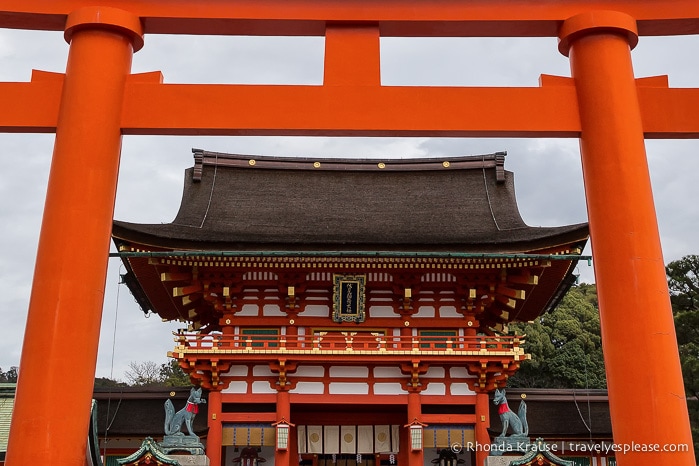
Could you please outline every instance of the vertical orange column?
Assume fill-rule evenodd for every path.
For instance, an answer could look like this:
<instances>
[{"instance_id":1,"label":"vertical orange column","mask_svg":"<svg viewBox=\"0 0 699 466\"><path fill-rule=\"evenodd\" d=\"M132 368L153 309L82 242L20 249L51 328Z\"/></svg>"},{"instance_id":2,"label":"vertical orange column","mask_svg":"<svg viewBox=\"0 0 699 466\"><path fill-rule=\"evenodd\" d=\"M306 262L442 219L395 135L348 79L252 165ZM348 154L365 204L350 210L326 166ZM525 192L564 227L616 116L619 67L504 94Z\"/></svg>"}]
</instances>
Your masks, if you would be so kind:
<instances>
[{"instance_id":1,"label":"vertical orange column","mask_svg":"<svg viewBox=\"0 0 699 466\"><path fill-rule=\"evenodd\" d=\"M219 390L209 392L208 405L208 432L206 442L206 452L212 466L221 466L222 462L222 424L221 420L222 404L222 394Z\"/></svg>"},{"instance_id":2,"label":"vertical orange column","mask_svg":"<svg viewBox=\"0 0 699 466\"><path fill-rule=\"evenodd\" d=\"M408 424L413 422L414 420L421 421L422 416L421 401L421 397L419 391L410 391L408 394L408 404L407 408L408 420ZM424 448L418 451L412 451L410 439L410 435L408 434L408 441L406 445L400 445L401 451L404 447L408 452L408 466L423 466L424 462ZM410 428L405 426L405 429L409 432Z\"/></svg>"},{"instance_id":3,"label":"vertical orange column","mask_svg":"<svg viewBox=\"0 0 699 466\"><path fill-rule=\"evenodd\" d=\"M477 392L476 397L476 404L475 408L476 418L475 432L476 454L476 465L484 465L486 457L489 455L489 450L486 449L486 445L490 446L490 436L487 429L489 428L489 397L487 392Z\"/></svg>"},{"instance_id":4,"label":"vertical orange column","mask_svg":"<svg viewBox=\"0 0 699 466\"><path fill-rule=\"evenodd\" d=\"M380 38L378 25L347 25L330 23L326 28L325 44L324 85L367 86L380 86Z\"/></svg>"},{"instance_id":5,"label":"vertical orange column","mask_svg":"<svg viewBox=\"0 0 699 466\"><path fill-rule=\"evenodd\" d=\"M294 319L290 319L290 324L286 328L286 348L296 348L300 346L298 343L298 327L293 324Z\"/></svg>"},{"instance_id":6,"label":"vertical orange column","mask_svg":"<svg viewBox=\"0 0 699 466\"><path fill-rule=\"evenodd\" d=\"M133 52L142 46L140 19L126 12L110 8L92 7L78 10L69 15L65 35L70 47L34 277L20 366L21 367L7 454L6 465L13 466L32 464L39 457L61 466L85 465L87 436L96 361L121 142L120 119L125 81L130 71Z\"/></svg>"},{"instance_id":7,"label":"vertical orange column","mask_svg":"<svg viewBox=\"0 0 699 466\"><path fill-rule=\"evenodd\" d=\"M616 453L619 466L630 466L642 464L688 466L695 464L679 359L645 151L643 130L629 49L637 43L635 20L622 13L604 11L581 14L565 21L560 32L560 51L569 56L578 96L582 131L580 143L596 276L614 441L631 451ZM678 443L688 445L689 451L680 453L639 451L656 445L659 449Z\"/></svg>"},{"instance_id":8,"label":"vertical orange column","mask_svg":"<svg viewBox=\"0 0 699 466\"><path fill-rule=\"evenodd\" d=\"M290 395L287 389L278 389L277 394L277 398L276 411L277 421L285 420L290 423ZM290 466L291 445L289 445L287 450L275 450L275 466ZM292 437L290 434L289 443L291 444ZM294 428L290 427L290 431Z\"/></svg>"}]
</instances>

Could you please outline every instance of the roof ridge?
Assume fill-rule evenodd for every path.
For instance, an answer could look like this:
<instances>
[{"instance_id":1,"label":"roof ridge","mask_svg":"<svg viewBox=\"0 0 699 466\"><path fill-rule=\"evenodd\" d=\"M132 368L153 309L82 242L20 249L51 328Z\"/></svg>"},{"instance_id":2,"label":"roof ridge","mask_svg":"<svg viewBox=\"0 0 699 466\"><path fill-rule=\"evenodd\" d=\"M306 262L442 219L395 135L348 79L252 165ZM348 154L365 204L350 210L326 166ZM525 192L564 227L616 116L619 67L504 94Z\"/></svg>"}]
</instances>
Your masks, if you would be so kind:
<instances>
[{"instance_id":1,"label":"roof ridge","mask_svg":"<svg viewBox=\"0 0 699 466\"><path fill-rule=\"evenodd\" d=\"M504 162L507 151L502 151L489 154L461 156L421 158L404 158L362 159L324 157L311 158L305 157L299 157L256 155L216 152L193 148L195 163L193 177L195 181L201 180L203 166L268 169L323 171L333 170L350 171L367 171L372 170L395 171L422 171L452 169L474 169L495 168L498 182L504 181Z\"/></svg>"}]
</instances>

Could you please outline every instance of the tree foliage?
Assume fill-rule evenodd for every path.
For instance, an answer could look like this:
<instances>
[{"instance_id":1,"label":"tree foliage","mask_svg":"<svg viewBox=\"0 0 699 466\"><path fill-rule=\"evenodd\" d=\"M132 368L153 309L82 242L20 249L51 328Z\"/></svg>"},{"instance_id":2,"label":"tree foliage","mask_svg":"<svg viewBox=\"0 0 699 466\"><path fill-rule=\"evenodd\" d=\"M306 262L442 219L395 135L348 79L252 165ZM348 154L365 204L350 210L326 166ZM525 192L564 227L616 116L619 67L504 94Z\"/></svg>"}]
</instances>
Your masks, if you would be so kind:
<instances>
[{"instance_id":1,"label":"tree foliage","mask_svg":"<svg viewBox=\"0 0 699 466\"><path fill-rule=\"evenodd\" d=\"M176 360L172 359L168 363L162 364L160 368L160 379L165 386L176 387L188 386L192 384L189 377L181 368Z\"/></svg>"},{"instance_id":2,"label":"tree foliage","mask_svg":"<svg viewBox=\"0 0 699 466\"><path fill-rule=\"evenodd\" d=\"M138 362L132 361L129 365L129 370L124 373L130 386L138 387L161 386L177 387L180 386L189 386L191 383L188 376L181 369L176 360L170 360L169 362L159 365L152 361Z\"/></svg>"},{"instance_id":3,"label":"tree foliage","mask_svg":"<svg viewBox=\"0 0 699 466\"><path fill-rule=\"evenodd\" d=\"M699 449L699 255L689 255L669 263L666 267L671 302L673 311L684 384L686 393L689 398L688 407L695 449Z\"/></svg>"},{"instance_id":4,"label":"tree foliage","mask_svg":"<svg viewBox=\"0 0 699 466\"><path fill-rule=\"evenodd\" d=\"M525 388L606 388L606 381L601 344L600 324L595 285L582 284L572 287L554 310L541 316L535 322L513 325L512 329L518 334L526 334L524 349L531 355L531 360L524 362L519 370L509 381L509 386Z\"/></svg>"},{"instance_id":5,"label":"tree foliage","mask_svg":"<svg viewBox=\"0 0 699 466\"><path fill-rule=\"evenodd\" d=\"M127 387L128 385L127 383L105 377L96 377L94 383L94 387L103 387L112 388Z\"/></svg>"},{"instance_id":6,"label":"tree foliage","mask_svg":"<svg viewBox=\"0 0 699 466\"><path fill-rule=\"evenodd\" d=\"M695 255L688 255L679 260L671 262L666 266L666 272L668 279L668 286L670 291L673 310L675 313L688 312L696 312L699 308L699 256Z\"/></svg>"},{"instance_id":7,"label":"tree foliage","mask_svg":"<svg viewBox=\"0 0 699 466\"><path fill-rule=\"evenodd\" d=\"M160 372L158 364L152 361L147 361L139 362L133 361L129 363L129 370L125 371L125 376L130 386L142 387L160 385Z\"/></svg>"},{"instance_id":8,"label":"tree foliage","mask_svg":"<svg viewBox=\"0 0 699 466\"><path fill-rule=\"evenodd\" d=\"M9 370L5 372L0 368L0 383L17 383L18 373L18 366L11 366Z\"/></svg>"}]
</instances>

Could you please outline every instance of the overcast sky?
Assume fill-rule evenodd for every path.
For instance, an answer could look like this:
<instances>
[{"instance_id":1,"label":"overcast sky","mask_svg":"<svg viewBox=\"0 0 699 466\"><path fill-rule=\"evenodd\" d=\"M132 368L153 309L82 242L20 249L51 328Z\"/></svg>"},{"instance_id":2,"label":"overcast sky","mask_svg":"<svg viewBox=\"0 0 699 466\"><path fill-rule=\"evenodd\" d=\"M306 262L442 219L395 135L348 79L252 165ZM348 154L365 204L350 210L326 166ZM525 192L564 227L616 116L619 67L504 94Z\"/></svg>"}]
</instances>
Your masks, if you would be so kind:
<instances>
[{"instance_id":1,"label":"overcast sky","mask_svg":"<svg viewBox=\"0 0 699 466\"><path fill-rule=\"evenodd\" d=\"M344 138L268 137L163 137L128 136L124 138L115 218L146 223L171 222L180 203L184 169L192 165L191 148L240 153L293 156L381 157L386 158L467 155L507 150L506 168L515 172L519 207L526 222L532 226L554 226L587 221L577 139ZM0 311L0 368L6 370L19 362L54 135L0 134L3 168L0 173ZM227 83L322 84L323 38L238 38L147 36L145 47L134 56L133 72L162 71L166 83ZM557 52L555 38L531 39L382 39L382 83L395 85L536 86L539 74L570 75L568 61ZM665 262L699 252L695 235L699 228L699 210L696 193L699 141L646 141ZM119 284L120 260L110 259L96 376L122 379L130 361L166 362L166 354L173 346L171 331L180 325L164 323L156 316L145 318L125 286ZM64 72L68 48L60 33L0 30L0 81L29 81L31 69ZM687 50L699 50L699 36L673 38L642 38L633 54L636 77L668 74L671 87L699 87L699 60ZM582 262L577 269L582 282L594 282L593 268Z\"/></svg>"}]
</instances>

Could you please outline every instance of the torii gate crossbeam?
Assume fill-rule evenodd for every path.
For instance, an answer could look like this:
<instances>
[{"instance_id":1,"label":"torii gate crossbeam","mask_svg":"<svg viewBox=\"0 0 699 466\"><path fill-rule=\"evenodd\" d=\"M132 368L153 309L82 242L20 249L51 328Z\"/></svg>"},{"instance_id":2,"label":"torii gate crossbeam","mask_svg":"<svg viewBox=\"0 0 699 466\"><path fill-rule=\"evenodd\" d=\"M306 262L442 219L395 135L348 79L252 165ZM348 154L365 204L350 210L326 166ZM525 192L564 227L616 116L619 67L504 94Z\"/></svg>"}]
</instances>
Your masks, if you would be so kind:
<instances>
[{"instance_id":1,"label":"torii gate crossbeam","mask_svg":"<svg viewBox=\"0 0 699 466\"><path fill-rule=\"evenodd\" d=\"M57 465L82 466L94 372L122 134L201 134L579 137L597 281L615 443L648 446L692 443L644 146L644 137L699 137L699 89L670 89L664 77L634 80L630 52L640 35L699 34L699 3L694 0L601 1L577 0L518 1L394 0L209 0L173 2L154 0L103 1L100 7L92 0L16 0L0 6L0 27L63 30L71 47L65 75L36 72L30 83L0 83L3 106L0 130L10 132L57 132L22 357L20 377L7 457L8 466L27 464L38 458L51 458ZM162 85L159 73L130 75L132 53L143 46L143 33L289 35L325 35L325 84L318 86ZM539 88L465 88L389 87L380 85L379 37L384 36L557 36L561 53L570 56L572 78L543 77ZM692 448L685 452L633 451L618 457L618 464L694 465ZM67 362L62 343L70 337L74 359ZM278 455L280 466L288 466L288 456ZM219 466L221 453L212 455L212 464Z\"/></svg>"}]
</instances>

